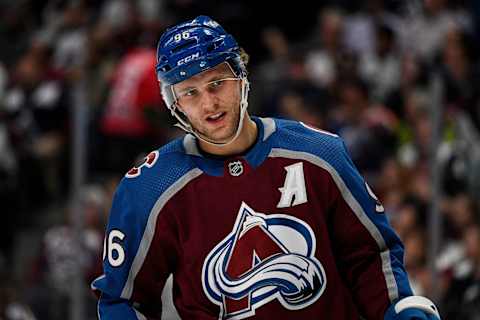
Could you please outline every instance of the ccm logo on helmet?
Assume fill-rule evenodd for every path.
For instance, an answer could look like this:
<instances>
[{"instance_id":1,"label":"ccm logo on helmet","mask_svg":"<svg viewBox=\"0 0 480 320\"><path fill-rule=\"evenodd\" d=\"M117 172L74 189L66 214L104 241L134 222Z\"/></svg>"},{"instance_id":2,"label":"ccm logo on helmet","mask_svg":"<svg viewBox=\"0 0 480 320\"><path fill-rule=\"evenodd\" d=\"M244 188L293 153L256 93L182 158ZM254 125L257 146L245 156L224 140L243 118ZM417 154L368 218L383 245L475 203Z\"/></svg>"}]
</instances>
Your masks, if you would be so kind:
<instances>
[{"instance_id":1,"label":"ccm logo on helmet","mask_svg":"<svg viewBox=\"0 0 480 320\"><path fill-rule=\"evenodd\" d=\"M181 59L177 62L177 66L182 65L200 57L200 52L197 52L193 54L185 57Z\"/></svg>"}]
</instances>

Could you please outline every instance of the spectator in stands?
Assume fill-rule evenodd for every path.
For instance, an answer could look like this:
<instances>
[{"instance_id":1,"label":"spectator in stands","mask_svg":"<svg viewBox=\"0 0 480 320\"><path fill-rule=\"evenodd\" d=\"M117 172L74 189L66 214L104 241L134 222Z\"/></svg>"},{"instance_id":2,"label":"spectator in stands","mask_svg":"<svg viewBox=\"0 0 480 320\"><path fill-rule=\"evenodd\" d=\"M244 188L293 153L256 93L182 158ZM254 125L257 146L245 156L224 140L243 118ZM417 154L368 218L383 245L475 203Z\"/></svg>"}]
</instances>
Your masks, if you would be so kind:
<instances>
[{"instance_id":1,"label":"spectator in stands","mask_svg":"<svg viewBox=\"0 0 480 320\"><path fill-rule=\"evenodd\" d=\"M67 208L67 220L63 223L49 227L43 235L41 249L36 258L31 270L30 279L31 288L28 295L33 310L40 320L47 319L68 319L70 305L69 300L71 288L74 278L78 276L78 263L83 274L85 287L89 283L101 273L101 258L108 205L106 191L102 185L90 185L84 189L82 197L82 204L84 219L84 225L80 235L81 243L76 242L73 216L74 212ZM91 318L96 315L96 299L85 290L84 292L88 307L87 312Z\"/></svg>"},{"instance_id":2,"label":"spectator in stands","mask_svg":"<svg viewBox=\"0 0 480 320\"><path fill-rule=\"evenodd\" d=\"M314 33L314 37L312 45L315 46L307 53L305 65L310 77L315 84L320 87L329 87L337 80L338 74L338 68L342 61L344 51L342 34L343 30L343 14L338 10L332 9L328 9L323 11L319 14L318 29L314 30L319 34Z\"/></svg>"},{"instance_id":3,"label":"spectator in stands","mask_svg":"<svg viewBox=\"0 0 480 320\"><path fill-rule=\"evenodd\" d=\"M465 270L456 274L451 282L443 302L445 319L468 320L475 320L479 319L480 311L480 225L477 223L468 226L463 235L463 244L468 264Z\"/></svg>"},{"instance_id":4,"label":"spectator in stands","mask_svg":"<svg viewBox=\"0 0 480 320\"><path fill-rule=\"evenodd\" d=\"M393 92L398 86L400 82L400 66L401 64L398 52L395 46L395 35L393 30L386 24L378 24L376 27L376 39L375 50L362 56L359 63L359 73L369 85L371 89L371 97L374 102L385 102L387 96Z\"/></svg>"},{"instance_id":5,"label":"spectator in stands","mask_svg":"<svg viewBox=\"0 0 480 320\"><path fill-rule=\"evenodd\" d=\"M158 84L155 74L151 72L151 66L156 63L156 53L151 44L145 44L141 42L142 36L144 31L138 23L139 18L134 9L129 15L129 23L134 25L127 29L122 29L122 33L116 35L123 39L125 52L116 66L106 104L98 121L99 134L102 141L96 151L97 161L94 161L101 171L124 172L134 165L135 158L152 150L163 141L167 125L162 125L163 118L163 103L158 88Z\"/></svg>"},{"instance_id":6,"label":"spectator in stands","mask_svg":"<svg viewBox=\"0 0 480 320\"><path fill-rule=\"evenodd\" d=\"M47 201L57 199L68 190L68 182L66 172L68 164L67 160L68 151L66 144L68 137L70 99L68 86L61 77L50 65L49 48L40 43L35 43L19 60L16 65L3 101L4 110L10 136L18 162L18 166L22 168L19 172L22 201L26 210L32 205L38 208Z\"/></svg>"}]
</instances>

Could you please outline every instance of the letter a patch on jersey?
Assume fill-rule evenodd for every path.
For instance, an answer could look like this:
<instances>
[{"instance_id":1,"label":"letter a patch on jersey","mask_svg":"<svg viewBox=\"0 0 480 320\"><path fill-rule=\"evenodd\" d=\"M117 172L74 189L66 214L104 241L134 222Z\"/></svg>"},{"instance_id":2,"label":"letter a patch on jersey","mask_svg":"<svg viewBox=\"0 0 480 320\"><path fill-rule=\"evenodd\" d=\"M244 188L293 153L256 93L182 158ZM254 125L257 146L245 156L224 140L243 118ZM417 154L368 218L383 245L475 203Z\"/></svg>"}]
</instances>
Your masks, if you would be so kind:
<instances>
[{"instance_id":1,"label":"letter a patch on jersey","mask_svg":"<svg viewBox=\"0 0 480 320\"><path fill-rule=\"evenodd\" d=\"M204 291L209 299L220 308L219 319L242 319L255 315L255 310L276 299L287 309L296 310L304 308L316 302L326 288L326 277L322 264L314 257L316 241L314 233L307 223L297 218L283 214L271 214L267 215L256 212L243 202L231 233L218 244L209 254L204 262L202 274L202 282Z\"/></svg>"},{"instance_id":2,"label":"letter a patch on jersey","mask_svg":"<svg viewBox=\"0 0 480 320\"><path fill-rule=\"evenodd\" d=\"M301 204L307 202L307 197L303 167L303 162L299 162L292 165L285 167L287 174L285 179L284 186L279 189L281 193L281 197L279 203L277 204L277 208L284 208Z\"/></svg>"}]
</instances>

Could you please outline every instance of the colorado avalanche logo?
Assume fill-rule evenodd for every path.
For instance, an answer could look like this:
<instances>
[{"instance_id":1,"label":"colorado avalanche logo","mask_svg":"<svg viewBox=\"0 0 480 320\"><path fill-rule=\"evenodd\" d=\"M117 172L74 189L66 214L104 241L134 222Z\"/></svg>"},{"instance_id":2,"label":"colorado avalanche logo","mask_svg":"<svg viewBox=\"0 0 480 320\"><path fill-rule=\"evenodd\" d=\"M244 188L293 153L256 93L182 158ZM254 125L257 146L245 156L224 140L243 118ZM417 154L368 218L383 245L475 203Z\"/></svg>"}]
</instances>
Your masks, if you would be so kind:
<instances>
[{"instance_id":1,"label":"colorado avalanche logo","mask_svg":"<svg viewBox=\"0 0 480 320\"><path fill-rule=\"evenodd\" d=\"M285 214L273 214L267 215L255 212L243 202L232 232L211 251L204 262L202 274L202 282L204 291L211 301L220 306L219 319L241 319L255 315L255 310L265 304L276 299L287 309L296 310L304 308L315 302L322 294L326 286L326 278L324 270L320 262L314 257L316 240L313 231L304 221Z\"/></svg>"}]
</instances>

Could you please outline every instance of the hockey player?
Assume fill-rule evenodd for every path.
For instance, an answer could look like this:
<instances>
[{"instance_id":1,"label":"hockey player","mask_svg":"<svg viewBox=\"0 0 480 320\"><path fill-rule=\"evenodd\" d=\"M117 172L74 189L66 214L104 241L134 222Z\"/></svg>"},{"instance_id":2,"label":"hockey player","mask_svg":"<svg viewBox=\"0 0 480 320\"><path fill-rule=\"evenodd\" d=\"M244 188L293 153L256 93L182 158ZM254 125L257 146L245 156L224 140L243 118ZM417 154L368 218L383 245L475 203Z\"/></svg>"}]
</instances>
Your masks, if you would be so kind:
<instances>
[{"instance_id":1,"label":"hockey player","mask_svg":"<svg viewBox=\"0 0 480 320\"><path fill-rule=\"evenodd\" d=\"M233 37L209 17L201 16L168 29L159 40L156 71L164 101L186 135L149 154L143 164L130 170L119 185L112 207L105 241L104 274L93 282L92 287L100 292L99 319L160 319L162 311L161 295L167 278L173 274L173 298L176 309L182 319L370 319L374 320L441 319L434 305L428 298L413 296L403 264L403 246L388 223L382 205L352 163L340 137L293 121L252 117L247 112L249 84L247 77L245 55Z\"/></svg>"}]
</instances>

